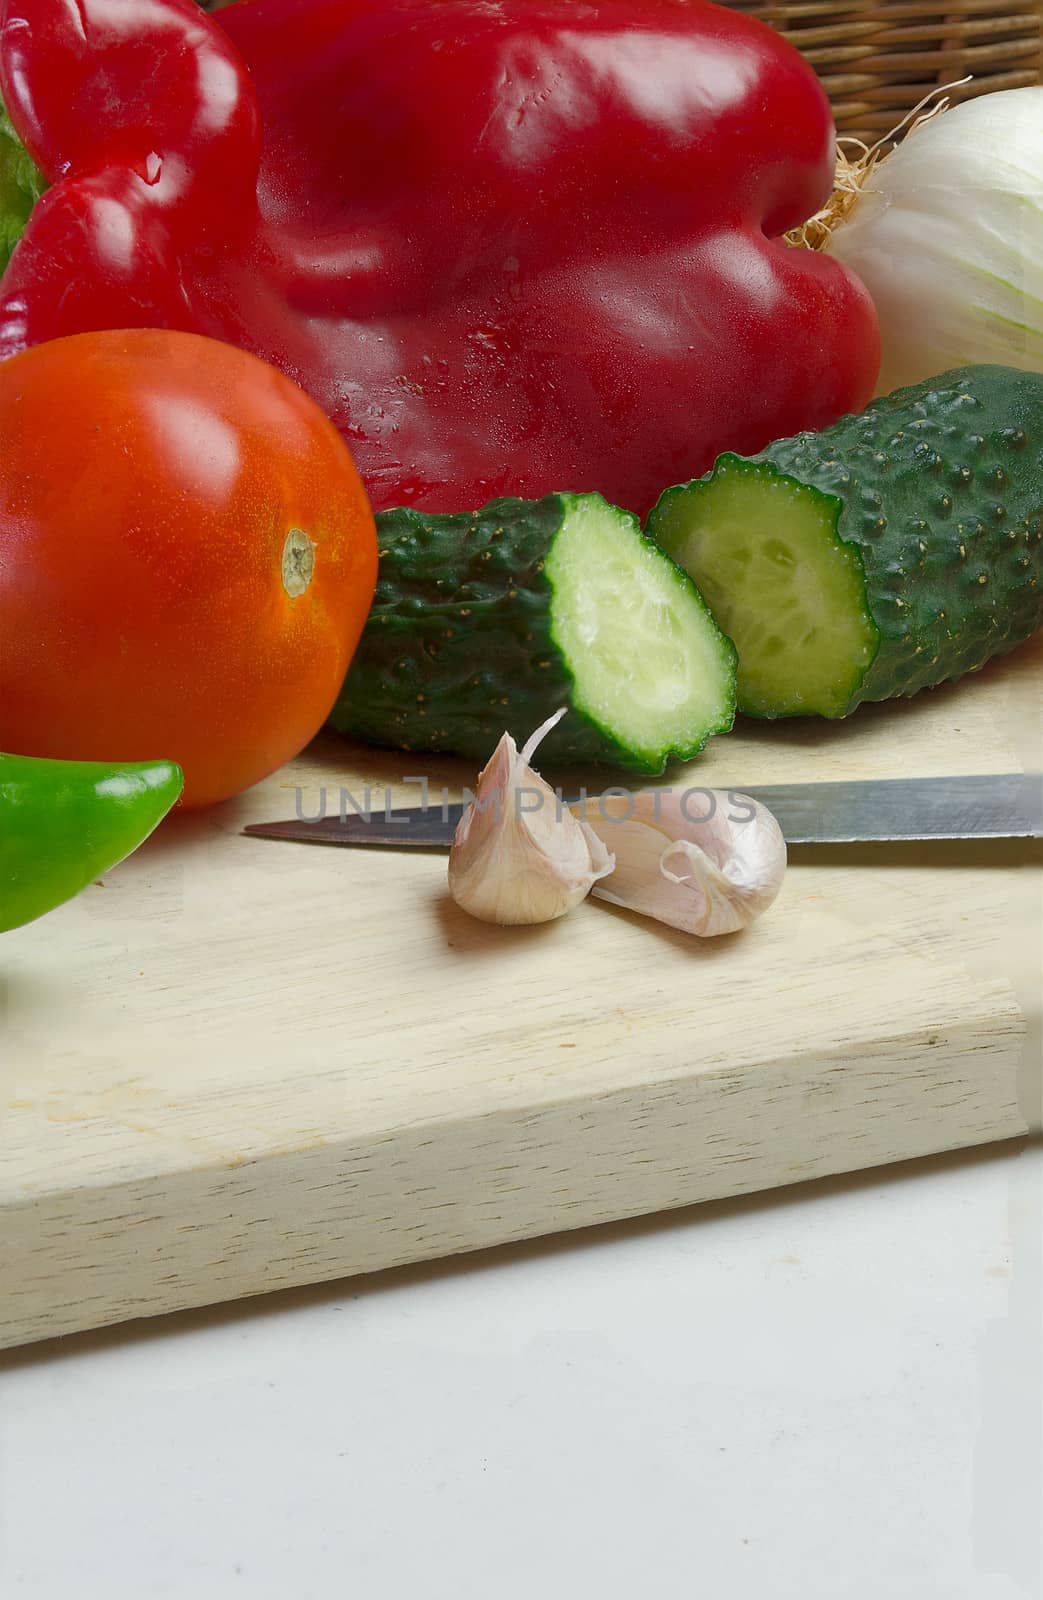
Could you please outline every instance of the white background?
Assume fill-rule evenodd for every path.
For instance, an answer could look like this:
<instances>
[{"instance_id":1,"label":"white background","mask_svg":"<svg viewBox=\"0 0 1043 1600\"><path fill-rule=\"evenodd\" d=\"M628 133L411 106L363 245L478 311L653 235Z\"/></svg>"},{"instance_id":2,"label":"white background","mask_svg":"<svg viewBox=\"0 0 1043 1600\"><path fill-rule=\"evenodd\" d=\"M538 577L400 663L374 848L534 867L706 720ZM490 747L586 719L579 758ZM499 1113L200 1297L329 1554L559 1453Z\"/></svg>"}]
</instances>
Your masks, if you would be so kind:
<instances>
[{"instance_id":1,"label":"white background","mask_svg":"<svg viewBox=\"0 0 1043 1600\"><path fill-rule=\"evenodd\" d=\"M0 1594L62 1600L249 1595L280 1600L357 1596L362 1600L625 1600L689 1595L724 1600L1036 1600L1043 1592L1043 1152L1039 1144L920 1163L418 1268L66 1340L0 1357Z\"/></svg>"}]
</instances>

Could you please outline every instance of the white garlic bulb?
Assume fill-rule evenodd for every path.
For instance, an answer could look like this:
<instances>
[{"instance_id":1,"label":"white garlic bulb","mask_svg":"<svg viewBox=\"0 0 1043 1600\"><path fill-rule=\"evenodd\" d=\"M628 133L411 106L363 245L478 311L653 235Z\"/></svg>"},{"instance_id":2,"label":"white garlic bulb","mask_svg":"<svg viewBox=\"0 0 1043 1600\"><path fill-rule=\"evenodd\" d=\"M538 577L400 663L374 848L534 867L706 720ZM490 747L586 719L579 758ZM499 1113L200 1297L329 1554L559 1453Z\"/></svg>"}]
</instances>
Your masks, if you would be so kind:
<instances>
[{"instance_id":1,"label":"white garlic bulb","mask_svg":"<svg viewBox=\"0 0 1043 1600\"><path fill-rule=\"evenodd\" d=\"M632 795L608 794L572 809L615 855L615 870L592 890L595 897L657 919L683 931L706 937L739 931L768 909L780 891L786 864L786 843L775 817L759 803L738 793L710 790L685 790L681 795L667 791L644 791Z\"/></svg>"},{"instance_id":2,"label":"white garlic bulb","mask_svg":"<svg viewBox=\"0 0 1043 1600\"><path fill-rule=\"evenodd\" d=\"M574 817L558 796L528 764L540 741L566 712L564 707L531 736L520 754L511 735L505 732L478 780L475 798L458 824L449 859L448 886L453 900L475 918L504 925L536 924L561 917L586 897L595 881L613 870L613 859L595 832Z\"/></svg>"}]
</instances>

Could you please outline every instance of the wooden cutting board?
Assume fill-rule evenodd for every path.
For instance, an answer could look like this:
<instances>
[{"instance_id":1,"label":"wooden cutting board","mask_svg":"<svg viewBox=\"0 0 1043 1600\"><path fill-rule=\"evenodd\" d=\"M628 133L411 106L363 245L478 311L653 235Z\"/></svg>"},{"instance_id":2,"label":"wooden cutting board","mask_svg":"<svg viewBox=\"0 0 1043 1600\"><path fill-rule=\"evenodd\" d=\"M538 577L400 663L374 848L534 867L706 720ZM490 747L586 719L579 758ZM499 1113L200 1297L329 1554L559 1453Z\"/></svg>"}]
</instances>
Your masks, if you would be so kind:
<instances>
[{"instance_id":1,"label":"wooden cutting board","mask_svg":"<svg viewBox=\"0 0 1043 1600\"><path fill-rule=\"evenodd\" d=\"M745 934L703 943L594 902L541 929L499 931L471 921L446 899L444 856L306 847L241 837L242 823L294 813L296 784L313 812L320 788L391 785L395 803L416 803L401 777L423 773L456 789L474 776L463 764L375 752L329 737L249 795L204 815L172 818L137 855L57 913L0 940L0 1345L280 1288L1018 1135L1041 1126L1043 877L1038 846L1004 843L797 848L777 907ZM1034 770L1043 764L1043 637L974 678L898 706L862 709L845 725L745 725L672 781L735 787L763 782Z\"/></svg>"}]
</instances>

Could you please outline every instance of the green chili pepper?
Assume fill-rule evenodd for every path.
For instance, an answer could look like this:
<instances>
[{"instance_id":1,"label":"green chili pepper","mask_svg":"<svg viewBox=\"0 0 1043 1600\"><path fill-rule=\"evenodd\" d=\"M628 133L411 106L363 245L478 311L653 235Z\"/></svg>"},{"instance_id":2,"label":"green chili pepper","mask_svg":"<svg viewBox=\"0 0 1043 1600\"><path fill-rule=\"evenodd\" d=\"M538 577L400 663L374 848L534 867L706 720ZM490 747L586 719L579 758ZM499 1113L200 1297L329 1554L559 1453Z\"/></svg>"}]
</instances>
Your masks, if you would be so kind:
<instances>
[{"instance_id":1,"label":"green chili pepper","mask_svg":"<svg viewBox=\"0 0 1043 1600\"><path fill-rule=\"evenodd\" d=\"M19 140L0 100L0 271L5 269L15 245L23 232L32 209L48 185Z\"/></svg>"},{"instance_id":2,"label":"green chili pepper","mask_svg":"<svg viewBox=\"0 0 1043 1600\"><path fill-rule=\"evenodd\" d=\"M182 769L171 761L118 764L53 760L0 753L0 932L21 926L72 898L95 878L125 858L143 842L175 803L183 787Z\"/></svg>"}]
</instances>

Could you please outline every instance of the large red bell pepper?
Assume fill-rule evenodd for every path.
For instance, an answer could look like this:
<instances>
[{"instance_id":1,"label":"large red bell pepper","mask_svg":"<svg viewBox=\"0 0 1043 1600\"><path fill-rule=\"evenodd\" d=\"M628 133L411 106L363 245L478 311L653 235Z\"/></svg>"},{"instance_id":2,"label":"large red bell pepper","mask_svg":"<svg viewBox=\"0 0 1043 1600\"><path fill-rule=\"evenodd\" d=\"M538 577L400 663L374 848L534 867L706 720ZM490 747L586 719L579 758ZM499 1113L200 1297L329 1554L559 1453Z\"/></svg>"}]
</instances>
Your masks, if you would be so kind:
<instances>
[{"instance_id":1,"label":"large red bell pepper","mask_svg":"<svg viewBox=\"0 0 1043 1600\"><path fill-rule=\"evenodd\" d=\"M37 204L0 287L0 354L58 335L107 326L158 325L194 330L238 342L293 374L330 413L350 443L377 508L405 504L441 511L476 506L495 494L600 489L612 500L643 511L666 484L702 471L723 448L752 452L774 437L825 424L869 399L879 362L876 319L865 289L836 261L786 246L781 235L819 207L831 188L834 132L827 101L811 70L789 44L749 17L694 0L250 0L207 18L188 0L5 0L0 48L0 88L17 131L53 186Z\"/></svg>"}]
</instances>

